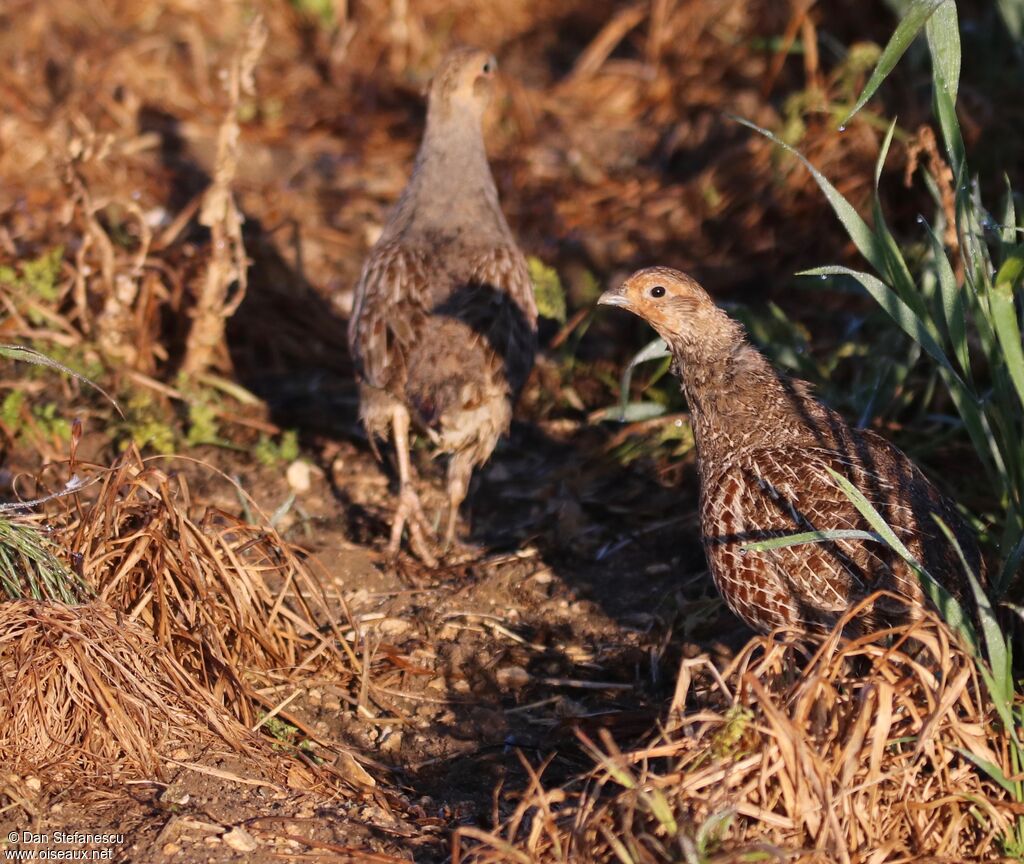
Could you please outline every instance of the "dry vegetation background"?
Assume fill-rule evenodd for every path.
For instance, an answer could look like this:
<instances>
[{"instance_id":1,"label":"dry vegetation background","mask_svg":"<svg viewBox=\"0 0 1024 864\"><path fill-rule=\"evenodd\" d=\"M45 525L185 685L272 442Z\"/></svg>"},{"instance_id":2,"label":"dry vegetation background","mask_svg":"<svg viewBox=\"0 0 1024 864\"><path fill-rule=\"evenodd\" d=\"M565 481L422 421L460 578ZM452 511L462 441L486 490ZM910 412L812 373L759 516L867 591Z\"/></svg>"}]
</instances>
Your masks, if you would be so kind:
<instances>
[{"instance_id":1,"label":"dry vegetation background","mask_svg":"<svg viewBox=\"0 0 1024 864\"><path fill-rule=\"evenodd\" d=\"M799 163L728 119L737 113L793 142L858 206L867 202L885 116L899 111L901 130L883 184L898 229L927 204L913 170L927 158L927 95L912 65L886 87L893 111L866 112L837 133L897 19L885 3L724 0L457 2L403 0L261 2L7 0L0 8L0 342L29 346L103 385L120 408L53 370L0 360L0 497L49 498L24 517L59 559L54 579L84 605L50 602L54 594L0 603L0 828L124 830L119 860L446 860L458 860L821 861L998 860L1020 808L975 766L985 760L1017 773L972 664L936 620L853 644L832 640L812 657L794 644L748 639L702 583L690 446L681 412L620 427L601 425L624 361L643 341L639 327L592 316L597 292L636 266L658 262L694 271L716 296L764 310L754 334L777 342L780 359L806 373L807 327L821 340L812 366L838 391L858 390L873 375L842 364L892 360L847 337L866 307L856 299L795 288L793 271L854 256ZM439 56L455 40L494 49L503 72L486 136L505 210L526 251L559 275L545 302L568 309L544 325L545 354L523 400L523 423L474 498L474 526L496 553L480 564L429 574L408 560L389 570L380 559L388 484L360 437L343 331L360 265L407 177L422 125L422 91ZM1020 131L1019 108L996 109L979 76L964 91L963 125L969 151L998 152ZM891 393L886 425L912 443L934 436L934 427L901 428L913 395ZM963 457L956 444L922 451L937 465ZM1020 153L997 164L1018 172ZM984 507L984 489L961 490ZM660 399L678 409L667 380ZM33 569L24 549L12 566Z\"/></svg>"}]
</instances>

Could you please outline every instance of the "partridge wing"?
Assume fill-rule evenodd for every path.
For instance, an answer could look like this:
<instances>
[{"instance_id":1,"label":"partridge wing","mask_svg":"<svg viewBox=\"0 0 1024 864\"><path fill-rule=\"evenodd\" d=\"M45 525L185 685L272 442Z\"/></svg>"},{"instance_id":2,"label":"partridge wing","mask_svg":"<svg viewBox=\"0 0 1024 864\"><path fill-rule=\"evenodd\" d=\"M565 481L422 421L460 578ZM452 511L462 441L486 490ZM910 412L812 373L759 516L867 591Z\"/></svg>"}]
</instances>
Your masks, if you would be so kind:
<instances>
[{"instance_id":1,"label":"partridge wing","mask_svg":"<svg viewBox=\"0 0 1024 864\"><path fill-rule=\"evenodd\" d=\"M764 613L773 624L821 621L845 611L856 600L882 587L914 596L917 588L896 583L906 581L905 565L879 541L845 539L759 551L743 550L747 544L809 531L870 530L870 526L828 473L828 467L849 477L884 515L891 515L894 489L887 478L850 465L841 454L796 447L757 450L734 462L710 485L703 504L705 543L716 577L729 582L720 586L735 608L750 607L749 615Z\"/></svg>"},{"instance_id":2,"label":"partridge wing","mask_svg":"<svg viewBox=\"0 0 1024 864\"><path fill-rule=\"evenodd\" d=\"M532 368L536 350L536 324L537 314L532 285L524 257L514 245L503 245L465 255L465 278L458 281L457 286L447 299L433 310L433 314L457 319L466 324L489 349L491 356L504 367L504 374L512 393L518 392Z\"/></svg>"},{"instance_id":3,"label":"partridge wing","mask_svg":"<svg viewBox=\"0 0 1024 864\"><path fill-rule=\"evenodd\" d=\"M406 248L398 244L375 248L367 260L357 287L348 333L350 351L358 374L362 380L372 386L387 389L396 389L405 375L408 353L416 341L427 315L432 274L428 257L423 250Z\"/></svg>"}]
</instances>

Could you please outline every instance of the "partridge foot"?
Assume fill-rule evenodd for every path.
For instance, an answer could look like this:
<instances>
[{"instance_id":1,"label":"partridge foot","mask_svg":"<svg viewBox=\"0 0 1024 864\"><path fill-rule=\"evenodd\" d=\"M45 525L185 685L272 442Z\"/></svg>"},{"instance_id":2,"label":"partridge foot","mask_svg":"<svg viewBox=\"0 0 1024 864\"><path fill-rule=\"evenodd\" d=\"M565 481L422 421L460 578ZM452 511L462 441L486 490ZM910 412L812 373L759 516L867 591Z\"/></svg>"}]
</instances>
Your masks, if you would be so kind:
<instances>
[{"instance_id":1,"label":"partridge foot","mask_svg":"<svg viewBox=\"0 0 1024 864\"><path fill-rule=\"evenodd\" d=\"M403 530L408 527L411 551L428 567L435 568L438 563L437 557L433 554L428 537L432 539L434 532L424 512L418 496L412 487L405 487L400 490L398 507L393 518L391 534L387 550L389 557L395 557L401 545Z\"/></svg>"}]
</instances>

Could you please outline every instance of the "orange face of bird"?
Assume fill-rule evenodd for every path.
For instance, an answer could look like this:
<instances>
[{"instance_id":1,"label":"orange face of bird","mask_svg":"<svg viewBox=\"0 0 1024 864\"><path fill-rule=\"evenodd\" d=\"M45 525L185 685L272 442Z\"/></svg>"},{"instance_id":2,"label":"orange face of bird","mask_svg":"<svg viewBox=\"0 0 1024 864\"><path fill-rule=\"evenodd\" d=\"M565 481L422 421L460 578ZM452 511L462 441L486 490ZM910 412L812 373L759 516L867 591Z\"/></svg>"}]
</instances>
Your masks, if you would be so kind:
<instances>
[{"instance_id":1,"label":"orange face of bird","mask_svg":"<svg viewBox=\"0 0 1024 864\"><path fill-rule=\"evenodd\" d=\"M682 272L664 267L651 267L636 272L617 288L605 292L598 300L599 304L622 307L644 319L662 335L683 335L692 331L704 314L717 310L707 293L692 279Z\"/></svg>"},{"instance_id":2,"label":"orange face of bird","mask_svg":"<svg viewBox=\"0 0 1024 864\"><path fill-rule=\"evenodd\" d=\"M446 111L456 110L482 113L489 101L497 65L494 55L476 48L457 48L446 54L433 79L430 90L430 102Z\"/></svg>"}]
</instances>

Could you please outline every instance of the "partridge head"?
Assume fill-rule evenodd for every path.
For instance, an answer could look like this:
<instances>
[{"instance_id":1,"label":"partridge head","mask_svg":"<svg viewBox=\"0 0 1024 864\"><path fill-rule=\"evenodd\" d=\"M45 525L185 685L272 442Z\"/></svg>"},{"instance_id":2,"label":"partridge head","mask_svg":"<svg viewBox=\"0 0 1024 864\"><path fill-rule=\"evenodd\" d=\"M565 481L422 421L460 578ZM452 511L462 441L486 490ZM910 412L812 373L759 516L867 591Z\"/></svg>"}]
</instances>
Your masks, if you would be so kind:
<instances>
[{"instance_id":1,"label":"partridge head","mask_svg":"<svg viewBox=\"0 0 1024 864\"><path fill-rule=\"evenodd\" d=\"M687 274L666 267L656 266L637 271L618 287L603 293L598 304L618 306L646 320L668 344L679 343L693 349L700 348L702 353L733 344L742 339L742 331L739 325L724 313L701 286Z\"/></svg>"},{"instance_id":2,"label":"partridge head","mask_svg":"<svg viewBox=\"0 0 1024 864\"><path fill-rule=\"evenodd\" d=\"M444 121L459 117L480 119L490 102L497 65L494 56L483 50L466 47L452 50L446 55L431 82L428 98L428 122Z\"/></svg>"}]
</instances>

